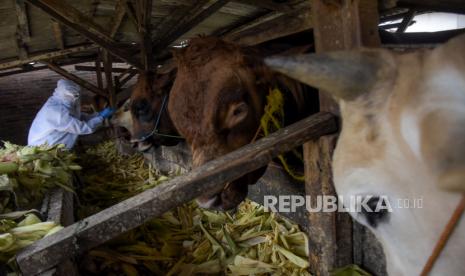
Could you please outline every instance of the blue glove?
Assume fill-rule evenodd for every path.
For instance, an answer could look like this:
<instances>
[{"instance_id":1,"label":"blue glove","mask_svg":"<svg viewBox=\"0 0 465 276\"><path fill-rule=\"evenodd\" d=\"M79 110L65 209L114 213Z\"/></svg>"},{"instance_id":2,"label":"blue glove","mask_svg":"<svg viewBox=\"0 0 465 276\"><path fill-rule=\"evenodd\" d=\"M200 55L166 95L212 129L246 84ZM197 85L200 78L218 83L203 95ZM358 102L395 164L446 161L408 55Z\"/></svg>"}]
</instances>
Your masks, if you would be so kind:
<instances>
[{"instance_id":1,"label":"blue glove","mask_svg":"<svg viewBox=\"0 0 465 276\"><path fill-rule=\"evenodd\" d=\"M115 109L108 107L99 112L99 115L105 119L109 118L110 117L114 114L115 110Z\"/></svg>"}]
</instances>

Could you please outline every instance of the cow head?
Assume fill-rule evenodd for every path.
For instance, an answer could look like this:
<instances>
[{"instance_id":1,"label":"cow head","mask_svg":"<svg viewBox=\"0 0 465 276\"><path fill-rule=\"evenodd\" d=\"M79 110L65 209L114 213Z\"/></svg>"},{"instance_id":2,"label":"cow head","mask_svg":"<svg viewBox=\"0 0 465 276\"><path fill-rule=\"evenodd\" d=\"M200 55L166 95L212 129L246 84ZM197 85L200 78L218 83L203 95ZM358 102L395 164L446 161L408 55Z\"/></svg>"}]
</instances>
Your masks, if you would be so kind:
<instances>
[{"instance_id":1,"label":"cow head","mask_svg":"<svg viewBox=\"0 0 465 276\"><path fill-rule=\"evenodd\" d=\"M143 151L148 150L151 146L168 145L175 145L179 140L174 139L159 135L157 133L168 135L176 135L177 133L168 114L166 107L168 99L168 94L174 77L174 73L161 75L155 75L149 72L140 72L138 80L132 92L130 110L133 121L133 131L132 136L134 142L140 142L145 141L146 146L139 149ZM166 101L164 109L162 107L164 99Z\"/></svg>"},{"instance_id":2,"label":"cow head","mask_svg":"<svg viewBox=\"0 0 465 276\"><path fill-rule=\"evenodd\" d=\"M263 102L269 88L266 84L264 69L262 62L254 58L252 53L238 46L230 44L215 38L194 38L189 42L189 46L174 53L178 71L171 93L171 99L168 107L170 115L176 128L185 139L189 145L193 155L193 167L197 167L207 162L241 147L251 142L257 130L263 110ZM249 184L254 184L263 173L265 167L226 184L224 190L221 184L218 190L209 192L197 200L201 207L219 209L231 209L240 203L246 196Z\"/></svg>"},{"instance_id":3,"label":"cow head","mask_svg":"<svg viewBox=\"0 0 465 276\"><path fill-rule=\"evenodd\" d=\"M387 258L387 267L389 275L418 275L426 261L459 200L460 195L438 188L465 191L465 36L460 36L433 50L424 50L401 54L379 49L271 58L265 62L273 68L296 79L332 94L339 103L342 117L342 129L333 158L333 173L337 193L347 198L354 195L371 196L376 199L386 195L393 212L351 213L356 220L369 227L382 242ZM463 261L453 256L462 256L465 252L465 219L462 220L434 268L433 275L463 275L465 271ZM409 199L411 203L414 198L422 198L423 208L405 208L399 200Z\"/></svg>"}]
</instances>

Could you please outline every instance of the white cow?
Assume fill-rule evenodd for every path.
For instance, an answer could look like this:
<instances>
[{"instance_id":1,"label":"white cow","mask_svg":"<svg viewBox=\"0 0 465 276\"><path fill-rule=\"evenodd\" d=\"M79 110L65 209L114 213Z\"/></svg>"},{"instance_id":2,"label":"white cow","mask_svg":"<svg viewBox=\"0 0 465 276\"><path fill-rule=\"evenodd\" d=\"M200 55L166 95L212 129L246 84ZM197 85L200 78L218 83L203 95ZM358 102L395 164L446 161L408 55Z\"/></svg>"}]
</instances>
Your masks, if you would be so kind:
<instances>
[{"instance_id":1,"label":"white cow","mask_svg":"<svg viewBox=\"0 0 465 276\"><path fill-rule=\"evenodd\" d=\"M369 227L382 243L386 254L388 274L393 275L418 275L427 261L440 235L460 200L465 188L465 35L462 35L433 50L422 50L401 54L382 49L368 49L332 53L270 58L266 62L274 69L332 94L340 106L343 125L333 159L334 179L337 193L347 198L351 195L373 196L388 196L393 212L371 213L352 213L353 218ZM461 218L449 241L433 267L431 275L465 275L465 218ZM398 199L423 198L423 208L400 209Z\"/></svg>"}]
</instances>

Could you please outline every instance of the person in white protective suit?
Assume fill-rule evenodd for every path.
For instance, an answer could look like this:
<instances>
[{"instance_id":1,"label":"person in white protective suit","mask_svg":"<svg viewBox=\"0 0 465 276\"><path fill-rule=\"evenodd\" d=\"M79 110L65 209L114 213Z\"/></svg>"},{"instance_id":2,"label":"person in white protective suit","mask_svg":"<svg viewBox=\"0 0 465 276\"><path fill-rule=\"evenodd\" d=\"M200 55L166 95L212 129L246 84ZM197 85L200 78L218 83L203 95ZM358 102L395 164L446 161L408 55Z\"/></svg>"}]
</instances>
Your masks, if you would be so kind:
<instances>
[{"instance_id":1,"label":"person in white protective suit","mask_svg":"<svg viewBox=\"0 0 465 276\"><path fill-rule=\"evenodd\" d=\"M80 86L70 80L60 79L58 82L53 94L42 107L33 121L28 136L28 145L41 145L46 143L49 145L63 144L69 149L73 148L79 135L91 134L102 124L104 120L112 115L114 110L110 108L106 108L99 113L89 114L81 113L80 108Z\"/></svg>"}]
</instances>

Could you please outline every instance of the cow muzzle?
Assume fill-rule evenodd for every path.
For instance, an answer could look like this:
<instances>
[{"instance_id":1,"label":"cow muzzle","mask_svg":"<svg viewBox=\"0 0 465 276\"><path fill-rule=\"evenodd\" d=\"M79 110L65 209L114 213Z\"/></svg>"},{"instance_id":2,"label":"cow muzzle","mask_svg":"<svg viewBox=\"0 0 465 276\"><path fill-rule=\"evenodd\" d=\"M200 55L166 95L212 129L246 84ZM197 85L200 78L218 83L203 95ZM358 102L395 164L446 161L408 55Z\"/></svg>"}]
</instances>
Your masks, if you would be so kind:
<instances>
[{"instance_id":1,"label":"cow muzzle","mask_svg":"<svg viewBox=\"0 0 465 276\"><path fill-rule=\"evenodd\" d=\"M204 196L197 198L197 202L201 208L217 210L222 211L226 211L231 210L235 208L247 197L248 191L248 186L256 183L258 180L264 173L267 167L267 166L261 168L247 174L234 181L227 183L224 187L219 193L211 194L207 194Z\"/></svg>"},{"instance_id":2,"label":"cow muzzle","mask_svg":"<svg viewBox=\"0 0 465 276\"><path fill-rule=\"evenodd\" d=\"M212 195L208 195L197 198L197 202L200 207L206 209L210 209L222 211L226 211L234 209L237 206L246 198L248 191L248 185L245 183L241 183L237 181L232 181L234 182L227 183L223 190L219 193Z\"/></svg>"}]
</instances>

